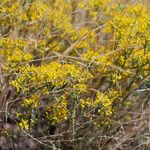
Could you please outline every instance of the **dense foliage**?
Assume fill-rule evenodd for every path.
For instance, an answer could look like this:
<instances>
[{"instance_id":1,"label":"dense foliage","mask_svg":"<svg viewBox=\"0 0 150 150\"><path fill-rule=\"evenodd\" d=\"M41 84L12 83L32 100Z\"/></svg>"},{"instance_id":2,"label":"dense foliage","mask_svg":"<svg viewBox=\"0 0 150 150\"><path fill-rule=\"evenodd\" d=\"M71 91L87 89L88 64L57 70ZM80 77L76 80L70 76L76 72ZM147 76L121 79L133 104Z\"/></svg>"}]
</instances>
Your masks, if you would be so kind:
<instances>
[{"instance_id":1,"label":"dense foliage","mask_svg":"<svg viewBox=\"0 0 150 150\"><path fill-rule=\"evenodd\" d=\"M134 102L130 97L134 91L138 89L144 82L148 83L150 70L149 59L150 61L150 51L149 47L150 41L150 19L148 9L141 3L124 3L120 1L106 0L46 0L3 0L0 4L0 58L1 62L0 66L1 78L0 100L1 118L2 122L7 122L10 118L18 126L17 130L22 131L31 138L34 137L35 141L48 148L52 145L54 149L61 148L65 149L65 145L72 146L68 149L83 149L82 142L96 147L92 149L98 149L99 145L104 147L104 149L109 149L100 142L96 146L95 142L101 134L112 134L112 129L121 117L126 121L132 120L132 116L121 113L122 110L133 108ZM0 132L7 135L11 132L4 128Z\"/></svg>"}]
</instances>

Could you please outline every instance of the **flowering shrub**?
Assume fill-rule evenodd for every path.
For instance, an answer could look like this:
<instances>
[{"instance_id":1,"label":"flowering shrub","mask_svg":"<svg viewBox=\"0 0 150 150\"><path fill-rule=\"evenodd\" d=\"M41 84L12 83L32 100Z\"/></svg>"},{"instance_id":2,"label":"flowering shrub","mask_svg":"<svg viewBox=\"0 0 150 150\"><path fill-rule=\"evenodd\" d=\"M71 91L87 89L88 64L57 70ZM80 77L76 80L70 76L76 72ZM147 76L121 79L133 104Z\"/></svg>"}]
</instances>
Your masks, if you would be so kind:
<instances>
[{"instance_id":1,"label":"flowering shrub","mask_svg":"<svg viewBox=\"0 0 150 150\"><path fill-rule=\"evenodd\" d=\"M144 81L148 79L150 68L149 64L150 56L149 44L150 40L150 19L148 11L142 3L132 4L102 0L89 0L85 1L81 0L77 3L76 1L58 0L32 0L28 1L8 0L3 0L0 4L0 29L1 33L0 37L1 83L0 98L3 99L0 105L2 112L7 106L10 110L15 107L14 115L20 120L17 124L21 129L37 137L51 135L50 126L56 126L57 133L66 132L66 135L62 135L57 139L62 140L65 136L67 141L68 140L80 137L84 138L93 136L94 129L108 130L114 125L121 108L132 108L132 103L128 98ZM10 89L11 96L6 89ZM90 133L86 130L92 128Z\"/></svg>"}]
</instances>

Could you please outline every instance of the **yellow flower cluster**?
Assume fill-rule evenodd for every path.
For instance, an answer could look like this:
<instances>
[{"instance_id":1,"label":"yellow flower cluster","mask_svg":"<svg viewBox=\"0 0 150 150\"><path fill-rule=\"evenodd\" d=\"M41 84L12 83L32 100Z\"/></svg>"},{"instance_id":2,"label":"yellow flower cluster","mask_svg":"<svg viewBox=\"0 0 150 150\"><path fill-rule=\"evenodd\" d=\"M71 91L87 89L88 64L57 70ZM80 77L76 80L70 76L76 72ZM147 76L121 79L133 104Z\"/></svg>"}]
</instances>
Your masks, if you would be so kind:
<instances>
[{"instance_id":1,"label":"yellow flower cluster","mask_svg":"<svg viewBox=\"0 0 150 150\"><path fill-rule=\"evenodd\" d=\"M113 103L112 99L110 99L107 95L103 95L105 94L99 92L98 94L97 92L97 97L94 102L94 106L96 106L100 105L101 106L98 110L98 111L100 114L103 113L107 115L105 116L111 115L113 111L112 108L112 101Z\"/></svg>"},{"instance_id":2,"label":"yellow flower cluster","mask_svg":"<svg viewBox=\"0 0 150 150\"><path fill-rule=\"evenodd\" d=\"M29 125L27 120L22 119L21 122L20 124L19 122L19 126L24 129L27 130L29 129Z\"/></svg>"},{"instance_id":3,"label":"yellow flower cluster","mask_svg":"<svg viewBox=\"0 0 150 150\"><path fill-rule=\"evenodd\" d=\"M49 11L48 7L45 3L40 0L36 0L38 1L32 3L30 7L28 8L27 15L32 22L37 21L43 19L47 14L48 16L48 11Z\"/></svg>"},{"instance_id":4,"label":"yellow flower cluster","mask_svg":"<svg viewBox=\"0 0 150 150\"><path fill-rule=\"evenodd\" d=\"M24 99L24 101L22 105L24 107L36 108L40 105L40 101L39 96L40 95L34 94L30 97L32 98L27 99L29 98Z\"/></svg>"},{"instance_id":5,"label":"yellow flower cluster","mask_svg":"<svg viewBox=\"0 0 150 150\"><path fill-rule=\"evenodd\" d=\"M16 80L12 80L11 83L14 86L18 89L18 91L22 89L24 92L29 90L32 86L37 87L43 84L43 85L47 85L45 84L50 83L51 87L53 86L59 88L64 85L66 84L70 84L71 85L76 82L82 83L74 86L74 88L78 86L81 89L78 91L85 91L85 86L83 83L84 83L91 78L92 78L92 76L89 72L82 70L83 69L73 64L61 64L54 61L50 63L49 64L37 67L31 66L27 66L24 68L22 67L20 71L22 72L23 70L23 74L20 75ZM47 91L45 88L43 89ZM47 86L49 86L48 84Z\"/></svg>"},{"instance_id":6,"label":"yellow flower cluster","mask_svg":"<svg viewBox=\"0 0 150 150\"><path fill-rule=\"evenodd\" d=\"M67 102L65 95L63 95L59 98L56 98L56 101L46 108L46 116L47 120L51 120L49 121L53 120L52 124L53 123L58 123L67 119L68 117Z\"/></svg>"},{"instance_id":7,"label":"yellow flower cluster","mask_svg":"<svg viewBox=\"0 0 150 150\"><path fill-rule=\"evenodd\" d=\"M92 103L90 98L86 98L88 99L80 99L80 104L82 108L83 109L87 107L88 106L92 106Z\"/></svg>"},{"instance_id":8,"label":"yellow flower cluster","mask_svg":"<svg viewBox=\"0 0 150 150\"><path fill-rule=\"evenodd\" d=\"M1 49L0 54L4 60L5 59L8 62L15 62L28 61L33 59L31 58L33 58L31 53L30 53L26 50L27 51L23 50L26 48L27 49L29 48L27 42L27 41L20 39L5 38L1 38L3 39L0 39L0 45Z\"/></svg>"}]
</instances>

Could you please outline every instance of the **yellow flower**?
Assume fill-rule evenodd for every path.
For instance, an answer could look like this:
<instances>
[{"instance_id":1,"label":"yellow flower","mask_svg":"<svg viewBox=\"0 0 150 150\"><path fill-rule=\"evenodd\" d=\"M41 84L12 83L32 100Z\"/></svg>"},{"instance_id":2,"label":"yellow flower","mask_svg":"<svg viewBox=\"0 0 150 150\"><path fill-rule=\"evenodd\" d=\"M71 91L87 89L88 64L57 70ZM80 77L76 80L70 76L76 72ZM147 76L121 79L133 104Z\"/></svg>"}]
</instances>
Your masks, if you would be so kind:
<instances>
[{"instance_id":1,"label":"yellow flower","mask_svg":"<svg viewBox=\"0 0 150 150\"><path fill-rule=\"evenodd\" d=\"M24 129L27 130L29 129L29 125L27 120L22 119L21 122L20 124L19 122L19 126Z\"/></svg>"}]
</instances>

